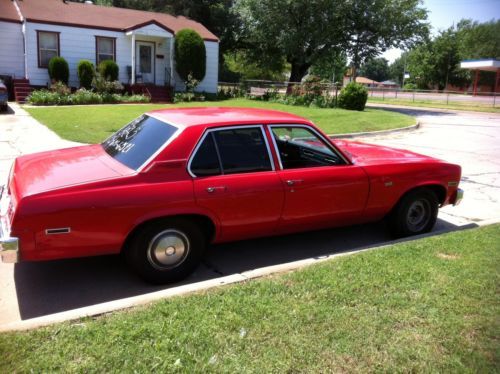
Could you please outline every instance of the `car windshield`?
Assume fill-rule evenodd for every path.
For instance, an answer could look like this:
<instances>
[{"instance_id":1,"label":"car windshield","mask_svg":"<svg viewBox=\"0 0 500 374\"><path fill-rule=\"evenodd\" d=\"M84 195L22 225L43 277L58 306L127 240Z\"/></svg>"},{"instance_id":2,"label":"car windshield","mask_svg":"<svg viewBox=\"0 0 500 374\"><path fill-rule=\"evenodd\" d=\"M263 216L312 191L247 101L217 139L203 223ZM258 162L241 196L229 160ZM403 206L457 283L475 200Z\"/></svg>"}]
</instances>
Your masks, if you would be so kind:
<instances>
[{"instance_id":1,"label":"car windshield","mask_svg":"<svg viewBox=\"0 0 500 374\"><path fill-rule=\"evenodd\" d=\"M137 170L159 150L173 135L177 130L177 128L169 124L147 115L143 115L130 123L102 143L104 150L112 157L132 169Z\"/></svg>"}]
</instances>

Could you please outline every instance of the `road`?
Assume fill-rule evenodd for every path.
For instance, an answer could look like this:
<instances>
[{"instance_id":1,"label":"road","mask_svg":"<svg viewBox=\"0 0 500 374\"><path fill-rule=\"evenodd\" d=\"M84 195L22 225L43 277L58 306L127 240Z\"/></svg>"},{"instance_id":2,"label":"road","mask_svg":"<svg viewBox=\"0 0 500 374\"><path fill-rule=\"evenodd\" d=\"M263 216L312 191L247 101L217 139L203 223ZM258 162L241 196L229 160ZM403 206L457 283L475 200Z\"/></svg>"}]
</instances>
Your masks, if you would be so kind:
<instances>
[{"instance_id":1,"label":"road","mask_svg":"<svg viewBox=\"0 0 500 374\"><path fill-rule=\"evenodd\" d=\"M461 187L466 191L464 202L456 207L446 207L440 211L436 231L456 229L476 222L500 218L500 114L453 112L442 112L433 110L400 108L396 110L417 116L422 126L417 130L363 138L358 140L379 144L403 148L430 155L461 164L463 168ZM39 263L0 264L0 325L24 319L32 318L138 295L178 286L153 286L146 284L129 272L119 256L100 257ZM193 275L181 284L185 284L306 258L342 252L363 247L391 243L382 223L373 224L278 237L260 239L214 246L209 249L202 264ZM35 132L37 144L47 138L47 146L71 144L55 141L51 134L27 117L19 109L20 116L8 115L0 116L0 174L6 174L5 165L17 154L26 152ZM13 120L24 126L24 134L17 133L17 137L7 136L5 131L12 127Z\"/></svg>"}]
</instances>

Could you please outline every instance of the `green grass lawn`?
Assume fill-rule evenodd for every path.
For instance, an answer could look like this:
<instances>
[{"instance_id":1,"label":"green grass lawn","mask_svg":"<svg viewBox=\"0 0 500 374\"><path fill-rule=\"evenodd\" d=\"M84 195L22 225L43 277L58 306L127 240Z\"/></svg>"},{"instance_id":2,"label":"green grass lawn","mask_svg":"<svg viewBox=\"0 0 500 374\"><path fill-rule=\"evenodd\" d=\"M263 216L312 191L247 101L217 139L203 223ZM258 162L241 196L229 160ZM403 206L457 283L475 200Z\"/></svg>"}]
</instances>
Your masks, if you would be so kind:
<instances>
[{"instance_id":1,"label":"green grass lawn","mask_svg":"<svg viewBox=\"0 0 500 374\"><path fill-rule=\"evenodd\" d=\"M485 112L500 113L500 97L497 98L497 102L495 107L491 104L482 104L480 103L476 104L468 102L456 102L450 101L448 105L444 101L440 102L429 100L416 99L416 101L390 98L369 97L367 102L375 103L399 105L419 107L423 107L443 109L458 110L470 111Z\"/></svg>"},{"instance_id":2,"label":"green grass lawn","mask_svg":"<svg viewBox=\"0 0 500 374\"><path fill-rule=\"evenodd\" d=\"M412 241L377 250L332 260L291 273L212 290L202 293L168 299L146 306L105 316L61 324L28 332L0 334L0 372L232 372L279 373L312 372L316 373L366 371L387 372L498 372L500 364L500 224Z\"/></svg>"},{"instance_id":3,"label":"green grass lawn","mask_svg":"<svg viewBox=\"0 0 500 374\"><path fill-rule=\"evenodd\" d=\"M325 109L294 106L244 99L234 99L215 102L170 104L124 105L73 106L59 107L27 107L26 109L31 115L54 131L63 138L74 141L89 143L99 143L134 118L143 113L154 109L174 107L205 106L222 106L253 107L280 110L296 114L309 119L329 134L337 134L354 132L371 131L404 127L415 123L415 119L409 116L384 110L367 108L364 112L350 111L339 109Z\"/></svg>"}]
</instances>

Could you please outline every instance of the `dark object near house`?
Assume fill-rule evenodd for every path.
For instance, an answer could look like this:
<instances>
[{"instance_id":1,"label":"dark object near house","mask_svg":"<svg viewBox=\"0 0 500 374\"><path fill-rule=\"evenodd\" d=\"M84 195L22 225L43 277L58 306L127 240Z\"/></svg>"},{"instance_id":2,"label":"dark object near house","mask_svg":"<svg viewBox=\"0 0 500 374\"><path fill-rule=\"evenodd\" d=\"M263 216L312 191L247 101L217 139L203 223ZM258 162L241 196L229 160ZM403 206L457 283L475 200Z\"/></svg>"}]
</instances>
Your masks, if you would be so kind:
<instances>
[{"instance_id":1,"label":"dark object near house","mask_svg":"<svg viewBox=\"0 0 500 374\"><path fill-rule=\"evenodd\" d=\"M8 107L8 91L6 86L0 78L0 111L4 112L7 111Z\"/></svg>"}]
</instances>

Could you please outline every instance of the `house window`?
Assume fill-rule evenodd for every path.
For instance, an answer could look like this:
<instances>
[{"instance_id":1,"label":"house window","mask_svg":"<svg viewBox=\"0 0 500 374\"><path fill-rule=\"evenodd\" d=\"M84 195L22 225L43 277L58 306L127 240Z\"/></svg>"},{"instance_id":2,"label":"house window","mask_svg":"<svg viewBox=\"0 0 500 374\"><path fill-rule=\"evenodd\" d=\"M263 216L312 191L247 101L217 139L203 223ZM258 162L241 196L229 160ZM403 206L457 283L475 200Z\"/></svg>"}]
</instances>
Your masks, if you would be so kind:
<instances>
[{"instance_id":1,"label":"house window","mask_svg":"<svg viewBox=\"0 0 500 374\"><path fill-rule=\"evenodd\" d=\"M47 68L49 62L52 57L59 56L60 54L59 33L57 32L37 31L38 51L38 66L41 68Z\"/></svg>"},{"instance_id":2,"label":"house window","mask_svg":"<svg viewBox=\"0 0 500 374\"><path fill-rule=\"evenodd\" d=\"M111 60L116 61L116 38L102 37L96 36L96 65L99 65L101 61L107 60Z\"/></svg>"}]
</instances>

